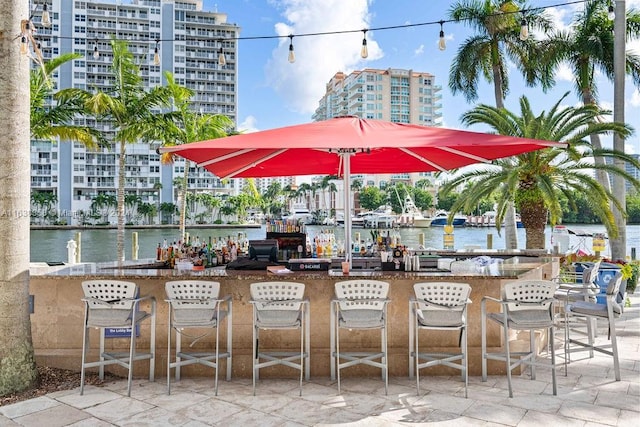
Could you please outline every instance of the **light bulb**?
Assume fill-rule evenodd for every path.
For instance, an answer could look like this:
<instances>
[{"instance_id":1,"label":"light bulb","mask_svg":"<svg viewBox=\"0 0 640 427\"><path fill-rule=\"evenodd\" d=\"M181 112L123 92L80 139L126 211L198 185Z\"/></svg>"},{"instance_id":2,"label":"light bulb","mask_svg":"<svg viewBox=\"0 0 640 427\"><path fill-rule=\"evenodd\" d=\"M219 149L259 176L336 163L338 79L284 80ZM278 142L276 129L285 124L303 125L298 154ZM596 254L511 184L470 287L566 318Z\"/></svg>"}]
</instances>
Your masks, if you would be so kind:
<instances>
[{"instance_id":1,"label":"light bulb","mask_svg":"<svg viewBox=\"0 0 640 427\"><path fill-rule=\"evenodd\" d=\"M155 46L153 63L154 65L159 66L160 64L160 59L158 43L157 41Z\"/></svg>"},{"instance_id":2,"label":"light bulb","mask_svg":"<svg viewBox=\"0 0 640 427\"><path fill-rule=\"evenodd\" d=\"M613 3L610 2L609 6L608 7L608 16L610 20L614 20L615 18L615 9Z\"/></svg>"},{"instance_id":3,"label":"light bulb","mask_svg":"<svg viewBox=\"0 0 640 427\"><path fill-rule=\"evenodd\" d=\"M24 55L26 55L28 52L28 43L27 38L24 34L21 38L20 49L20 53Z\"/></svg>"},{"instance_id":4,"label":"light bulb","mask_svg":"<svg viewBox=\"0 0 640 427\"><path fill-rule=\"evenodd\" d=\"M295 54L294 50L293 45L290 45L289 48L288 58L288 62L293 63L295 62Z\"/></svg>"},{"instance_id":5,"label":"light bulb","mask_svg":"<svg viewBox=\"0 0 640 427\"><path fill-rule=\"evenodd\" d=\"M525 41L528 39L529 35L528 24L525 18L523 18L521 22L520 36L520 40Z\"/></svg>"},{"instance_id":6,"label":"light bulb","mask_svg":"<svg viewBox=\"0 0 640 427\"><path fill-rule=\"evenodd\" d=\"M219 51L218 64L221 66L225 66L226 64L226 60L222 47L221 47Z\"/></svg>"},{"instance_id":7,"label":"light bulb","mask_svg":"<svg viewBox=\"0 0 640 427\"><path fill-rule=\"evenodd\" d=\"M43 6L41 20L41 24L45 27L49 27L51 26L50 15L48 9L47 3L44 3Z\"/></svg>"},{"instance_id":8,"label":"light bulb","mask_svg":"<svg viewBox=\"0 0 640 427\"><path fill-rule=\"evenodd\" d=\"M295 56L294 47L292 42L293 36L288 36L290 37L290 41L288 57L288 62L290 63L294 63L295 61Z\"/></svg>"},{"instance_id":9,"label":"light bulb","mask_svg":"<svg viewBox=\"0 0 640 427\"><path fill-rule=\"evenodd\" d=\"M98 46L96 42L94 45L93 54L93 58L95 59L99 59L100 55L98 48Z\"/></svg>"},{"instance_id":10,"label":"light bulb","mask_svg":"<svg viewBox=\"0 0 640 427\"><path fill-rule=\"evenodd\" d=\"M363 42L360 55L361 55L361 58L366 59L368 56L367 40L363 38Z\"/></svg>"},{"instance_id":11,"label":"light bulb","mask_svg":"<svg viewBox=\"0 0 640 427\"><path fill-rule=\"evenodd\" d=\"M446 48L446 44L445 35L443 29L443 27L444 21L439 21L440 27L438 46L439 50L444 51Z\"/></svg>"}]
</instances>

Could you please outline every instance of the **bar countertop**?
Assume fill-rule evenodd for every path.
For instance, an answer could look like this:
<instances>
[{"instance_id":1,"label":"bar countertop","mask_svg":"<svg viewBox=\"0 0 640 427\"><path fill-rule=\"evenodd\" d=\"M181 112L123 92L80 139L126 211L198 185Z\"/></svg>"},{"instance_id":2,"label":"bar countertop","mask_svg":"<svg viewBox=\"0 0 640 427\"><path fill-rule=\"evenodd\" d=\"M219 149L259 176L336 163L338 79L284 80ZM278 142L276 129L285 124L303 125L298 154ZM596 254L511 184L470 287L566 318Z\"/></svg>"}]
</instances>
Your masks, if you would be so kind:
<instances>
[{"instance_id":1,"label":"bar countertop","mask_svg":"<svg viewBox=\"0 0 640 427\"><path fill-rule=\"evenodd\" d=\"M474 271L470 270L453 274L449 271L432 268L415 271L388 271L376 269L355 269L344 275L341 270L333 269L326 271L292 271L285 268L276 274L265 270L231 270L222 266L200 270L184 270L161 268L153 268L155 260L147 260L127 261L120 263L113 262L103 263L84 263L69 265L49 266L45 263L32 263L30 269L31 276L63 279L69 277L82 278L178 278L222 277L244 280L264 280L266 276L274 280L298 278L310 279L343 278L369 278L384 279L393 278L397 279L440 276L463 277L487 277L516 278L521 274L550 261L550 258L543 258L515 256L493 265L489 268L481 268Z\"/></svg>"}]
</instances>

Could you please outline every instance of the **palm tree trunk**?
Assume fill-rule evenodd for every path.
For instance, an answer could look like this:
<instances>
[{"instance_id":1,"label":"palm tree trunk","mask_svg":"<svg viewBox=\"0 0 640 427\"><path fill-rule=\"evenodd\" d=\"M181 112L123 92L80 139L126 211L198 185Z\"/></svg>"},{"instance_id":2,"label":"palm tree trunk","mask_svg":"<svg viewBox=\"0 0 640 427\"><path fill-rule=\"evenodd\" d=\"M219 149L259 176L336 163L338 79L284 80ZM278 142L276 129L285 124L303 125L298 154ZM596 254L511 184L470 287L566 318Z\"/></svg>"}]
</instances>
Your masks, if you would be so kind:
<instances>
[{"instance_id":1,"label":"palm tree trunk","mask_svg":"<svg viewBox=\"0 0 640 427\"><path fill-rule=\"evenodd\" d=\"M510 202L505 215L504 225L505 229L505 249L518 249L517 229L514 204ZM503 94L502 89L503 80L500 72L500 68L498 64L494 64L493 68L494 90L495 99L497 108L504 108Z\"/></svg>"},{"instance_id":2,"label":"palm tree trunk","mask_svg":"<svg viewBox=\"0 0 640 427\"><path fill-rule=\"evenodd\" d=\"M0 254L0 334L2 341L0 348L0 396L10 393L24 390L35 384L36 372L29 314L29 251L30 163L30 114L29 85L29 58L20 54L19 40L14 37L21 32L21 20L29 16L28 2L21 0L0 0L0 61L3 65L0 70L0 128L4 129L0 137L0 144L3 148L3 154L0 158L0 213L0 230L5 244Z\"/></svg>"},{"instance_id":3,"label":"palm tree trunk","mask_svg":"<svg viewBox=\"0 0 640 427\"><path fill-rule=\"evenodd\" d=\"M523 204L520 208L521 219L526 230L526 249L545 249L545 230L547 215L547 209L542 201L537 203L531 203Z\"/></svg>"},{"instance_id":4,"label":"palm tree trunk","mask_svg":"<svg viewBox=\"0 0 640 427\"><path fill-rule=\"evenodd\" d=\"M125 261L124 243L125 221L125 207L124 203L125 187L125 180L126 172L125 168L126 160L126 143L124 140L120 142L119 168L118 175L117 200L117 259L119 261Z\"/></svg>"},{"instance_id":5,"label":"palm tree trunk","mask_svg":"<svg viewBox=\"0 0 640 427\"><path fill-rule=\"evenodd\" d=\"M625 123L625 101L624 97L625 89L626 43L625 33L626 23L626 8L625 1L619 0L615 0L615 9L614 36L615 34L614 46L614 121L618 123ZM612 206L615 222L618 229L618 237L610 239L611 253L612 259L626 259L627 254L626 241L627 243L626 228L626 219L624 213L620 211L617 207ZM613 194L624 206L626 197L626 190L624 181L621 177L613 175ZM625 140L620 136L614 133L613 142L613 147L616 151L625 152ZM615 159L614 164L619 168L624 169L625 166L623 160Z\"/></svg>"},{"instance_id":6,"label":"palm tree trunk","mask_svg":"<svg viewBox=\"0 0 640 427\"><path fill-rule=\"evenodd\" d=\"M596 170L596 177L599 183L608 191L612 190L611 189L608 173L602 170ZM598 105L589 87L582 90L583 105ZM602 146L600 138L598 134L591 134L590 137L590 141L593 149L601 149ZM604 165L605 163L604 158L599 156L594 156L594 163L597 165Z\"/></svg>"},{"instance_id":7,"label":"palm tree trunk","mask_svg":"<svg viewBox=\"0 0 640 427\"><path fill-rule=\"evenodd\" d=\"M516 222L515 207L513 202L509 202L505 215L504 225L505 229L505 249L518 249L517 223ZM527 241L527 247L528 245L528 239Z\"/></svg>"}]
</instances>

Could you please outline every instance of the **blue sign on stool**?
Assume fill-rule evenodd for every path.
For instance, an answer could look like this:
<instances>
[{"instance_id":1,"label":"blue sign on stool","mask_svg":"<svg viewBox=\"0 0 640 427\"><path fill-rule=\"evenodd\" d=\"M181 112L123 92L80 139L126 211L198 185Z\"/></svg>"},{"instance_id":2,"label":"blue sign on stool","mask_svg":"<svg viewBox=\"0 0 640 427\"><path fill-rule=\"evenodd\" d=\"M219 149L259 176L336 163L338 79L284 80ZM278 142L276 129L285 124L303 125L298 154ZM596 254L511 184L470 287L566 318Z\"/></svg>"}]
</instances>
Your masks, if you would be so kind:
<instances>
[{"instance_id":1,"label":"blue sign on stool","mask_svg":"<svg viewBox=\"0 0 640 427\"><path fill-rule=\"evenodd\" d=\"M131 337L131 328L105 328L105 338L127 338ZM140 337L140 325L136 325L136 337Z\"/></svg>"},{"instance_id":2,"label":"blue sign on stool","mask_svg":"<svg viewBox=\"0 0 640 427\"><path fill-rule=\"evenodd\" d=\"M596 296L597 302L600 304L606 304L606 294L607 288L609 283L620 269L620 267L615 264L607 263L606 264L602 263L597 275L596 282L600 289L599 295ZM623 297L625 290L621 287L617 298L617 302L620 303L623 301Z\"/></svg>"}]
</instances>

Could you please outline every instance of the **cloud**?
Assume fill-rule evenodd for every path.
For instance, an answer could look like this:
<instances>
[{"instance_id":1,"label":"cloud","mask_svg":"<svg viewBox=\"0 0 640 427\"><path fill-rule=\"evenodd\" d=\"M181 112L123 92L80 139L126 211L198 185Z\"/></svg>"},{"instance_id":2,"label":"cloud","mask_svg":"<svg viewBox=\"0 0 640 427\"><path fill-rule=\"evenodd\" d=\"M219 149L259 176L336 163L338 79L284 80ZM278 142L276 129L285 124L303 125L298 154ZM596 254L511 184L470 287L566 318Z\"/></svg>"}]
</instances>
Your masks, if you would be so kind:
<instances>
[{"instance_id":1,"label":"cloud","mask_svg":"<svg viewBox=\"0 0 640 427\"><path fill-rule=\"evenodd\" d=\"M257 126L257 120L254 116L250 115L249 114L238 126L238 128L239 132L244 133L251 133L256 132L260 130Z\"/></svg>"},{"instance_id":2,"label":"cloud","mask_svg":"<svg viewBox=\"0 0 640 427\"><path fill-rule=\"evenodd\" d=\"M569 66L565 63L561 63L559 67L557 69L555 73L555 77L556 81L561 81L574 82L575 80L575 76L573 72Z\"/></svg>"},{"instance_id":3,"label":"cloud","mask_svg":"<svg viewBox=\"0 0 640 427\"><path fill-rule=\"evenodd\" d=\"M273 0L269 3L281 9L285 21L275 24L275 33L282 37L265 67L266 81L284 101L288 108L299 113L312 114L318 106L318 102L325 92L325 85L336 72L341 71L348 73L354 69L366 67L366 61L360 57L363 33L359 31L353 33L330 35L319 37L294 37L298 34L362 29L370 26L369 0ZM382 57L383 53L372 33L367 33L369 60L375 60ZM293 43L296 57L296 61L292 64L287 61L290 34L294 34Z\"/></svg>"},{"instance_id":4,"label":"cloud","mask_svg":"<svg viewBox=\"0 0 640 427\"><path fill-rule=\"evenodd\" d=\"M418 48L414 50L414 56L421 56L424 52L424 44L421 44Z\"/></svg>"}]
</instances>

